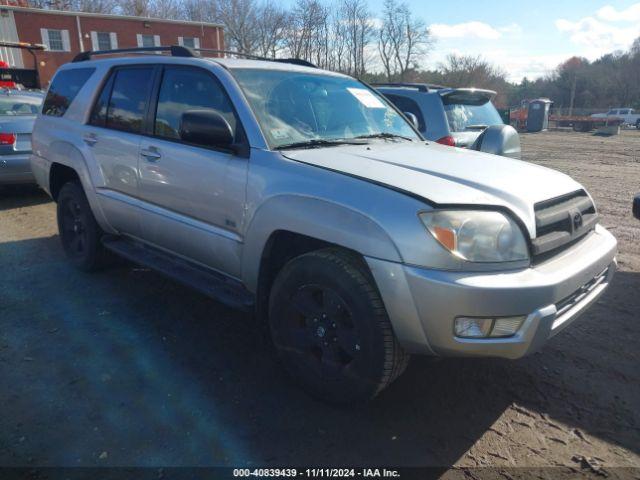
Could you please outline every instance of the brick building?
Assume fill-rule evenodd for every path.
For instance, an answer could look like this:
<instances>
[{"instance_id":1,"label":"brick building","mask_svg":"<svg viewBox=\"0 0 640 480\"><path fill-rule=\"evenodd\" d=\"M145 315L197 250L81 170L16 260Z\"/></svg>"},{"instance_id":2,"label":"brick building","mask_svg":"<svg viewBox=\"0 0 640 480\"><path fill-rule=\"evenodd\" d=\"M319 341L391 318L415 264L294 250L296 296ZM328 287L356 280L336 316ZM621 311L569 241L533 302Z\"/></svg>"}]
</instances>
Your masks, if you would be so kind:
<instances>
[{"instance_id":1,"label":"brick building","mask_svg":"<svg viewBox=\"0 0 640 480\"><path fill-rule=\"evenodd\" d=\"M44 44L47 50L36 52L36 59L27 51L0 47L0 59L17 68L37 68L42 86L46 86L59 66L72 60L77 53L88 50L101 50L142 46L181 45L199 48L224 49L223 27L218 24L101 14L36 9L14 6L13 2L4 0L0 6L0 41Z\"/></svg>"}]
</instances>

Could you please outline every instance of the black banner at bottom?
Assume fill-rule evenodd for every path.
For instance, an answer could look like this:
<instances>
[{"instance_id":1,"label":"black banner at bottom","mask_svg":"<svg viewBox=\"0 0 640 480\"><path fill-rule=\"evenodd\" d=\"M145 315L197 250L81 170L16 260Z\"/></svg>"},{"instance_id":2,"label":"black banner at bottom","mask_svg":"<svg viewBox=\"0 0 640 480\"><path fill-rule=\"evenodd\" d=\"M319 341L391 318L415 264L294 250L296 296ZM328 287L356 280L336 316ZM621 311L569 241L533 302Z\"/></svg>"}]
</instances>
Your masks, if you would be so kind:
<instances>
[{"instance_id":1,"label":"black banner at bottom","mask_svg":"<svg viewBox=\"0 0 640 480\"><path fill-rule=\"evenodd\" d=\"M640 480L640 467L613 467L581 468L560 466L527 468L515 467L476 467L472 468L456 467L342 467L338 468L326 467L283 467L279 468L267 467L141 467L0 467L0 480L172 480L265 479L389 479L416 480L431 479L458 480L515 480L538 479L563 480L576 479Z\"/></svg>"}]
</instances>

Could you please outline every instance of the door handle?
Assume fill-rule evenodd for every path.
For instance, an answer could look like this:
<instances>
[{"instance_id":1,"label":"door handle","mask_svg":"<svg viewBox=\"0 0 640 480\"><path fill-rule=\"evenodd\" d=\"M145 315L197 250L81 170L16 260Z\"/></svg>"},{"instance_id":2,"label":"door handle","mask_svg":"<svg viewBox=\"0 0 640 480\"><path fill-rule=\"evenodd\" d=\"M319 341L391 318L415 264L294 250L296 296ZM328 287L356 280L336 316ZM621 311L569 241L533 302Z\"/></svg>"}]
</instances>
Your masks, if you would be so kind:
<instances>
[{"instance_id":1,"label":"door handle","mask_svg":"<svg viewBox=\"0 0 640 480\"><path fill-rule=\"evenodd\" d=\"M161 155L159 151L155 147L151 147L148 149L142 149L140 153L144 157L149 161L155 161L161 158Z\"/></svg>"},{"instance_id":2,"label":"door handle","mask_svg":"<svg viewBox=\"0 0 640 480\"><path fill-rule=\"evenodd\" d=\"M83 136L83 140L87 145L91 146L95 145L95 144L98 140L96 135L92 133L91 133Z\"/></svg>"}]
</instances>

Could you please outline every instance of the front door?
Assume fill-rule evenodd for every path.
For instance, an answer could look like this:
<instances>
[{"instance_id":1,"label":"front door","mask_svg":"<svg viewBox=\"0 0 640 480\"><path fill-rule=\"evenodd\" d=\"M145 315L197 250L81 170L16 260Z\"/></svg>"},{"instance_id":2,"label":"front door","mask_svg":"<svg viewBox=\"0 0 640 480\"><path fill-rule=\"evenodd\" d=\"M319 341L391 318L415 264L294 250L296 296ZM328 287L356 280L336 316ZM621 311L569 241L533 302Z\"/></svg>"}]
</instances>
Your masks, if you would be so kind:
<instances>
[{"instance_id":1,"label":"front door","mask_svg":"<svg viewBox=\"0 0 640 480\"><path fill-rule=\"evenodd\" d=\"M164 66L157 94L157 104L151 130L141 143L139 160L140 184L139 191L146 210L141 217L145 239L159 247L233 276L239 276L241 235L244 218L245 192L249 159L205 145L185 144L180 137L180 124L182 113L188 110L213 110L225 117L237 138L242 136L238 118L224 89L212 72L197 67L183 66Z\"/></svg>"}]
</instances>

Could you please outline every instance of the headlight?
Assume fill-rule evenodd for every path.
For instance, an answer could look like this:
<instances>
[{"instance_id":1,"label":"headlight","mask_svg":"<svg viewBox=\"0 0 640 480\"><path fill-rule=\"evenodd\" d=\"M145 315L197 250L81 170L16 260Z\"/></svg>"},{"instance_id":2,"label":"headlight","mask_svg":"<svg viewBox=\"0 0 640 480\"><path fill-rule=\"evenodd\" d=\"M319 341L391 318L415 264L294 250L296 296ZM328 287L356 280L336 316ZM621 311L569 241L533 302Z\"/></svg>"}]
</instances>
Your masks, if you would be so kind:
<instances>
[{"instance_id":1,"label":"headlight","mask_svg":"<svg viewBox=\"0 0 640 480\"><path fill-rule=\"evenodd\" d=\"M455 210L441 211L437 210L420 214L421 219L429 231L437 241L454 255L469 262L506 262L527 260L529 257L527 245L522 231L512 219L502 213L494 211L463 211Z\"/></svg>"}]
</instances>

